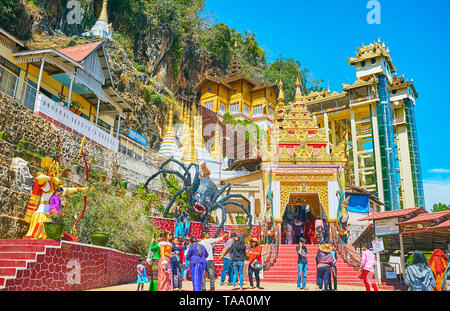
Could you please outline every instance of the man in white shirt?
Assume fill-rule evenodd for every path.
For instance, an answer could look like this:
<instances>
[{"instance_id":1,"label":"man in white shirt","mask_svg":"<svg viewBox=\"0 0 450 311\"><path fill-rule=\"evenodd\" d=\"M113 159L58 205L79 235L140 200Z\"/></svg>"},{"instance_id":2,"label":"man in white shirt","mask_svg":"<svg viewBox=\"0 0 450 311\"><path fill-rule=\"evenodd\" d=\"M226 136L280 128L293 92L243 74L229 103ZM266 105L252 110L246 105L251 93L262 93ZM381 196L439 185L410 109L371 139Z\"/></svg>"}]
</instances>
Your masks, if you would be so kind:
<instances>
[{"instance_id":1,"label":"man in white shirt","mask_svg":"<svg viewBox=\"0 0 450 311\"><path fill-rule=\"evenodd\" d=\"M202 281L202 291L206 291L206 272L210 280L210 290L213 291L215 290L215 267L213 253L213 244L221 241L227 238L229 234L226 234L219 238L213 239L209 239L209 233L206 231L202 233L202 240L198 243L204 246L209 256L206 258L207 264L206 268L203 274Z\"/></svg>"}]
</instances>

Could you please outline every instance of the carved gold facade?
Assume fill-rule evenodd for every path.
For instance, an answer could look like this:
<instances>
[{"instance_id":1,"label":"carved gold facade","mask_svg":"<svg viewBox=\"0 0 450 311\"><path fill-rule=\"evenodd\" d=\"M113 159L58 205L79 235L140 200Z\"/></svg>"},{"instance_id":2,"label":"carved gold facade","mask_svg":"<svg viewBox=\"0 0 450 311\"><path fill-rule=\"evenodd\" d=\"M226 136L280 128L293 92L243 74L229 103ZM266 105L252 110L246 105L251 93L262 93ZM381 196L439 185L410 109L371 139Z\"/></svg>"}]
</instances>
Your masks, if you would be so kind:
<instances>
[{"instance_id":1,"label":"carved gold facade","mask_svg":"<svg viewBox=\"0 0 450 311\"><path fill-rule=\"evenodd\" d=\"M311 95L301 95L299 80L297 86L295 102L291 104L285 104L283 95L282 84L278 85L280 89L279 103L275 110L274 122L267 141L262 143L262 160L266 171L265 180L265 188L268 184L268 175L272 169L272 180L280 183L280 192L279 196L281 213L282 217L292 197L302 197L302 204L311 205L311 210L316 216L320 214L325 215L330 220L329 206L328 189L329 181L336 181L338 168L344 174L344 168L347 162L347 151L348 147L347 140L336 146L330 144L326 130L319 127L306 105L315 97L320 96L323 92L316 92ZM275 219L277 223L283 219ZM337 92L334 96L341 96ZM329 92L324 92L327 97Z\"/></svg>"}]
</instances>

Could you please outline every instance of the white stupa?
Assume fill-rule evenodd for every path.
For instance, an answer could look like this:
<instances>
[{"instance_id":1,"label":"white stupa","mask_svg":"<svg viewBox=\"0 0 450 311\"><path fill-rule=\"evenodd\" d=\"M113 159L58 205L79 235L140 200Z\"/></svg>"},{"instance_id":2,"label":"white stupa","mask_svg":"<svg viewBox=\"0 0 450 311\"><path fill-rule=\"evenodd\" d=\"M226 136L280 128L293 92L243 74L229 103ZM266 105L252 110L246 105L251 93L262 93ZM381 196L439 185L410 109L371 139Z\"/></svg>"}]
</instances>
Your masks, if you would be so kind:
<instances>
[{"instance_id":1,"label":"white stupa","mask_svg":"<svg viewBox=\"0 0 450 311\"><path fill-rule=\"evenodd\" d=\"M108 21L107 8L108 2L109 1L105 0L103 2L102 10L99 17L97 21L93 27L90 31L82 34L82 36L98 36L104 38L112 39L112 24L109 24Z\"/></svg>"}]
</instances>

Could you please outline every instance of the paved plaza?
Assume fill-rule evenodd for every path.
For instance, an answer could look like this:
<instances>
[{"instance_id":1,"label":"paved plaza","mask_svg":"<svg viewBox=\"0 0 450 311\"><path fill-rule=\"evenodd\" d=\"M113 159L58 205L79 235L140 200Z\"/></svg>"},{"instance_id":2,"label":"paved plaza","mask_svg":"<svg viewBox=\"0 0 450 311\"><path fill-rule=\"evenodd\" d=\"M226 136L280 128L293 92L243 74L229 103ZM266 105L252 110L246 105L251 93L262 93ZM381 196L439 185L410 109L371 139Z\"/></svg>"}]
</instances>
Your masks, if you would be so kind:
<instances>
[{"instance_id":1,"label":"paved plaza","mask_svg":"<svg viewBox=\"0 0 450 311\"><path fill-rule=\"evenodd\" d=\"M261 290L253 289L254 290L249 289L248 283L244 283L244 291L301 291L296 289L296 284L290 283L272 283L274 282L264 283L262 281L261 286L265 289ZM138 286L134 283L116 286L89 290L92 291L136 291L137 287ZM338 291L365 291L364 287L346 285L338 286ZM222 291L243 292L240 290L232 290L233 287L228 285L222 286L219 285L219 281L216 281L216 291ZM183 282L183 291L192 291L192 282L188 281ZM307 284L307 289L302 291L320 291L315 284ZM148 283L145 286L145 291L148 291ZM207 289L209 289L209 282L207 282Z\"/></svg>"}]
</instances>

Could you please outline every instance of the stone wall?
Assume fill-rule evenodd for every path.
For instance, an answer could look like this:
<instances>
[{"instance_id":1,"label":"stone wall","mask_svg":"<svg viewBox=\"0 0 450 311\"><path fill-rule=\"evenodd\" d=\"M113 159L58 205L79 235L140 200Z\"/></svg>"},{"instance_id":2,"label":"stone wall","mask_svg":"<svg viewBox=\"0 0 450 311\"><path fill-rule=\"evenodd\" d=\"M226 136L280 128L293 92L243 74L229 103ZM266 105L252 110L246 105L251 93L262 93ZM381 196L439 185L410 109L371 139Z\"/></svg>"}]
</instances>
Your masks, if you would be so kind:
<instances>
[{"instance_id":1,"label":"stone wall","mask_svg":"<svg viewBox=\"0 0 450 311\"><path fill-rule=\"evenodd\" d=\"M82 138L70 132L56 126L49 121L23 106L18 104L0 93L0 133L7 133L5 138L0 140L0 238L22 238L26 233L28 226L23 220L31 191L21 191L15 188L15 172L10 169L12 159L19 156L30 163L30 173L35 176L40 166L42 156L52 156L61 164L64 171L62 176L66 181L66 186L83 185L86 174L83 159L78 157ZM113 178L115 165L118 165L117 171L128 184L129 189L137 188L138 185L145 183L148 177L155 173L158 169L148 159L154 160L154 155L146 155L147 159L143 161L133 159L124 154L112 151L92 142L87 142L85 146L84 151L91 173L98 172L106 172L108 181ZM151 185L157 192L162 188L161 179L156 179ZM82 169L77 173L71 172L73 165L79 165Z\"/></svg>"}]
</instances>

